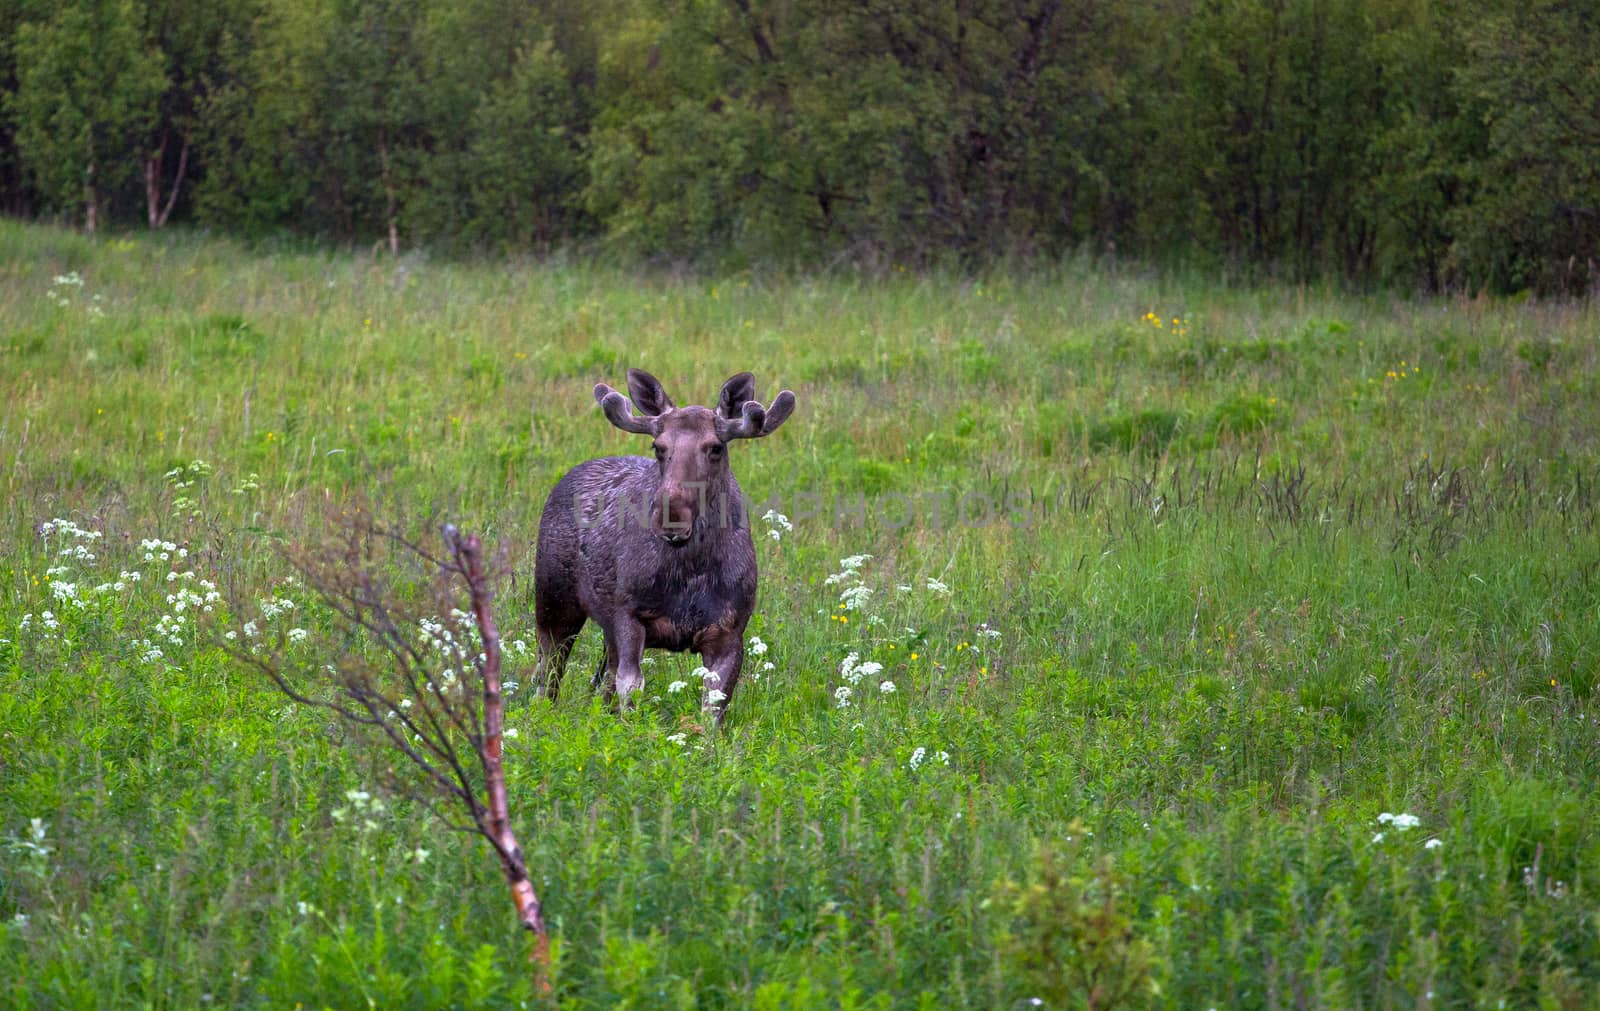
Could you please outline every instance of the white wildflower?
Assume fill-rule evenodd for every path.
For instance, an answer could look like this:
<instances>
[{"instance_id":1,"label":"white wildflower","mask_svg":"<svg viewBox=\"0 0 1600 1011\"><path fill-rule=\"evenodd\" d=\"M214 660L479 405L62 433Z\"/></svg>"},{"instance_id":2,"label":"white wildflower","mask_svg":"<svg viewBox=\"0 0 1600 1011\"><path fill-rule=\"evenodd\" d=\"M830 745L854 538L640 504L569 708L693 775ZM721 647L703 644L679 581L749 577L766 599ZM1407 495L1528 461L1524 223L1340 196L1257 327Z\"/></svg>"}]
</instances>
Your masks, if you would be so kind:
<instances>
[{"instance_id":1,"label":"white wildflower","mask_svg":"<svg viewBox=\"0 0 1600 1011\"><path fill-rule=\"evenodd\" d=\"M514 727L504 729L503 734L504 738L512 740L518 739L520 735L518 729Z\"/></svg>"},{"instance_id":2,"label":"white wildflower","mask_svg":"<svg viewBox=\"0 0 1600 1011\"><path fill-rule=\"evenodd\" d=\"M767 535L773 540L780 541L784 533L793 531L793 526L788 517L774 510L769 509L762 517L763 521L769 524Z\"/></svg>"},{"instance_id":3,"label":"white wildflower","mask_svg":"<svg viewBox=\"0 0 1600 1011\"><path fill-rule=\"evenodd\" d=\"M885 680L879 684L879 690L881 694L893 694L897 689L895 683L890 680Z\"/></svg>"},{"instance_id":4,"label":"white wildflower","mask_svg":"<svg viewBox=\"0 0 1600 1011\"><path fill-rule=\"evenodd\" d=\"M670 683L667 687L668 694L676 694L684 690L687 686L687 681L681 680L677 680Z\"/></svg>"},{"instance_id":5,"label":"white wildflower","mask_svg":"<svg viewBox=\"0 0 1600 1011\"><path fill-rule=\"evenodd\" d=\"M914 771L920 768L929 758L927 748L919 746L913 752L908 762L909 768ZM941 750L932 755L932 759L945 766L950 765L950 756L947 751Z\"/></svg>"},{"instance_id":6,"label":"white wildflower","mask_svg":"<svg viewBox=\"0 0 1600 1011\"><path fill-rule=\"evenodd\" d=\"M706 695L706 703L710 705L716 705L722 703L728 698L727 694L719 689L710 689Z\"/></svg>"},{"instance_id":7,"label":"white wildflower","mask_svg":"<svg viewBox=\"0 0 1600 1011\"><path fill-rule=\"evenodd\" d=\"M309 634L305 629L297 627L289 630L287 634L289 641L296 643L303 642L308 638Z\"/></svg>"},{"instance_id":8,"label":"white wildflower","mask_svg":"<svg viewBox=\"0 0 1600 1011\"><path fill-rule=\"evenodd\" d=\"M85 605L80 596L77 585L69 582L56 581L51 584L51 591L56 600L63 604L71 604L81 608Z\"/></svg>"},{"instance_id":9,"label":"white wildflower","mask_svg":"<svg viewBox=\"0 0 1600 1011\"><path fill-rule=\"evenodd\" d=\"M1376 819L1379 824L1389 824L1398 831L1406 831L1420 825L1420 818L1409 813L1393 814L1384 811Z\"/></svg>"},{"instance_id":10,"label":"white wildflower","mask_svg":"<svg viewBox=\"0 0 1600 1011\"><path fill-rule=\"evenodd\" d=\"M1427 850L1432 850L1440 848L1443 844L1441 839L1434 837L1436 838L1431 838L1424 843L1424 848Z\"/></svg>"},{"instance_id":11,"label":"white wildflower","mask_svg":"<svg viewBox=\"0 0 1600 1011\"><path fill-rule=\"evenodd\" d=\"M859 581L861 577L858 571L863 563L873 557L869 554L860 554L847 557L840 560L840 571L827 577L824 581L824 586L829 586L852 581Z\"/></svg>"},{"instance_id":12,"label":"white wildflower","mask_svg":"<svg viewBox=\"0 0 1600 1011\"><path fill-rule=\"evenodd\" d=\"M844 708L849 707L852 690L849 686L840 686L835 689L834 696L839 708Z\"/></svg>"},{"instance_id":13,"label":"white wildflower","mask_svg":"<svg viewBox=\"0 0 1600 1011\"><path fill-rule=\"evenodd\" d=\"M926 581L926 589L931 592L946 595L950 595L952 591L949 586L940 580L935 578L929 577Z\"/></svg>"},{"instance_id":14,"label":"white wildflower","mask_svg":"<svg viewBox=\"0 0 1600 1011\"><path fill-rule=\"evenodd\" d=\"M858 652L850 652L840 664L839 672L842 677L854 684L860 680L860 676L856 674L856 668L859 657Z\"/></svg>"},{"instance_id":15,"label":"white wildflower","mask_svg":"<svg viewBox=\"0 0 1600 1011\"><path fill-rule=\"evenodd\" d=\"M854 611L862 608L873 593L872 589L864 585L860 585L847 588L840 593L840 601L844 606L846 610Z\"/></svg>"},{"instance_id":16,"label":"white wildflower","mask_svg":"<svg viewBox=\"0 0 1600 1011\"><path fill-rule=\"evenodd\" d=\"M262 618L266 620L271 620L286 611L293 610L296 605L291 599L276 597L259 601Z\"/></svg>"},{"instance_id":17,"label":"white wildflower","mask_svg":"<svg viewBox=\"0 0 1600 1011\"><path fill-rule=\"evenodd\" d=\"M682 746L686 745L687 734L683 732L680 732L667 735L666 741Z\"/></svg>"},{"instance_id":18,"label":"white wildflower","mask_svg":"<svg viewBox=\"0 0 1600 1011\"><path fill-rule=\"evenodd\" d=\"M47 857L53 852L53 848L47 842L48 823L41 818L35 817L29 819L28 838L15 840L21 849L26 851L34 857L41 858Z\"/></svg>"},{"instance_id":19,"label":"white wildflower","mask_svg":"<svg viewBox=\"0 0 1600 1011\"><path fill-rule=\"evenodd\" d=\"M761 656L766 654L768 650L767 644L758 636L751 636L749 642L747 649L748 653L752 656Z\"/></svg>"}]
</instances>

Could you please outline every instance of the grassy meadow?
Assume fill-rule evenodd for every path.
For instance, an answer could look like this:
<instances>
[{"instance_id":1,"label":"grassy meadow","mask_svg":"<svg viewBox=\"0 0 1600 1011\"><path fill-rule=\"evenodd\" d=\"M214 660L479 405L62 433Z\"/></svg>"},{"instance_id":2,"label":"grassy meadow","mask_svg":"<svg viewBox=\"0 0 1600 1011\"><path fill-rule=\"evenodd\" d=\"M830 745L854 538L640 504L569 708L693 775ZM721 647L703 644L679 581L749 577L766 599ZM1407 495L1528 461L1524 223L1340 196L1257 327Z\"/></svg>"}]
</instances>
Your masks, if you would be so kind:
<instances>
[{"instance_id":1,"label":"grassy meadow","mask_svg":"<svg viewBox=\"0 0 1600 1011\"><path fill-rule=\"evenodd\" d=\"M781 432L731 452L748 498L780 504L793 530L756 520L762 594L750 631L764 643L720 733L702 731L687 656L656 654L638 711L611 715L587 687L600 636L586 629L556 708L531 697L532 653L511 652L510 805L557 942L553 1000L569 1007L942 1008L1108 1007L1599 1007L1600 735L1600 309L1590 304L1362 297L1085 262L996 274L675 276L583 263L457 263L246 247L191 235L102 239L0 221L0 1004L12 1007L501 1007L539 1004L499 870L481 839L447 830L416 802L379 788L377 765L327 714L294 705L217 640L249 619L306 629L296 662L320 664L328 620L279 552L353 502L421 536L448 517L508 554L497 602L504 639L532 641L532 545L545 493L565 469L589 456L649 450L603 421L589 390L637 365L658 375L679 402L711 403L726 376L750 368L763 399L788 386L801 406ZM250 610L259 599L295 602L274 619Z\"/></svg>"}]
</instances>

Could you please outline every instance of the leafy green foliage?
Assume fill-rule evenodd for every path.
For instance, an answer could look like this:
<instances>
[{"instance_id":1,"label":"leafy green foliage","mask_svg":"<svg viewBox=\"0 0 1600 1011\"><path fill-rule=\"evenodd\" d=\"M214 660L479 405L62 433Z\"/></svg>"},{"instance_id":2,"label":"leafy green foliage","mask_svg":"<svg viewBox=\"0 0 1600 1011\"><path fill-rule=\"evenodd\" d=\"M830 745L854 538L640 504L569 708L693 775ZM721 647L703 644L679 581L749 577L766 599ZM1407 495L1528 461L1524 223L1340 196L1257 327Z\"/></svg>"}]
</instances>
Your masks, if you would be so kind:
<instances>
[{"instance_id":1,"label":"leafy green foliage","mask_svg":"<svg viewBox=\"0 0 1600 1011\"><path fill-rule=\"evenodd\" d=\"M80 209L92 143L97 199L121 222L172 197L178 218L255 237L289 233L404 249L543 253L596 239L629 258L731 269L749 263L854 263L881 274L929 264L1045 260L1078 250L1226 267L1253 276L1376 282L1409 289L1582 293L1594 286L1600 200L1595 23L1577 6L1557 1L1474 0L1443 6L1424 0L1157 0L1131 5L1072 0L942 0L936 3L619 0L579 3L232 0L76 0L63 6L26 2L0 11L0 200L16 212L47 213Z\"/></svg>"},{"instance_id":2,"label":"leafy green foliage","mask_svg":"<svg viewBox=\"0 0 1600 1011\"><path fill-rule=\"evenodd\" d=\"M162 54L144 43L141 10L130 0L79 0L61 5L48 20L20 24L13 46L17 78L15 92L7 97L6 108L17 125L16 143L28 172L52 208L83 211L92 232L103 195L131 177L143 154L138 145L155 122L158 100L169 83L164 75Z\"/></svg>"},{"instance_id":3,"label":"leafy green foliage","mask_svg":"<svg viewBox=\"0 0 1600 1011\"><path fill-rule=\"evenodd\" d=\"M1488 154L1475 164L1476 198L1454 212L1462 236L1457 255L1463 272L1503 290L1536 289L1578 293L1590 290L1600 279L1595 250L1600 249L1600 215L1593 201L1600 188L1600 73L1593 56L1600 44L1600 26L1585 12L1562 3L1541 0L1531 3L1474 6L1465 36L1470 56L1460 74L1486 126Z\"/></svg>"},{"instance_id":4,"label":"leafy green foliage","mask_svg":"<svg viewBox=\"0 0 1600 1011\"><path fill-rule=\"evenodd\" d=\"M1112 868L1103 862L1091 876L1070 874L1068 860L1050 848L1041 847L1030 879L1021 884L1007 882L998 893L1003 915L1010 918L998 943L1002 956L1023 980L1024 991L1051 1008L1127 1008L1145 1006L1157 988L1153 986L1152 945L1136 935L1132 919L1117 906L1125 890ZM1081 834L1085 828L1080 824L1068 828Z\"/></svg>"}]
</instances>

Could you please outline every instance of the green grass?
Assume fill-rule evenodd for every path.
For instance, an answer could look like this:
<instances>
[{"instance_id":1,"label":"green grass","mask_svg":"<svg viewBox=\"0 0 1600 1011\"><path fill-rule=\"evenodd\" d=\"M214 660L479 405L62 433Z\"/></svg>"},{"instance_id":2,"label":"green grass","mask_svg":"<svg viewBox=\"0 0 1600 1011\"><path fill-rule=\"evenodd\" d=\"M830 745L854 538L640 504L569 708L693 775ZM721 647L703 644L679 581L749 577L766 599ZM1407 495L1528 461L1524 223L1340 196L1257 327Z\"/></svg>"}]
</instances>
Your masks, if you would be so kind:
<instances>
[{"instance_id":1,"label":"green grass","mask_svg":"<svg viewBox=\"0 0 1600 1011\"><path fill-rule=\"evenodd\" d=\"M531 639L531 544L548 487L582 458L644 449L602 421L588 390L640 364L683 401L710 401L724 377L752 368L763 396L794 387L801 409L776 437L738 448L734 466L752 499L782 498L796 530L759 543L762 595L753 624L775 669L740 686L724 733L702 736L691 694L665 692L694 659L658 656L638 713L608 715L585 685L599 642L587 631L559 707L517 697L509 713L512 810L558 941L557 999L572 1006L1006 1007L1083 1002L1079 981L1123 967L1146 1004L1175 1007L1594 1007L1600 962L1592 873L1600 863L1600 735L1592 696L1600 666L1600 315L1592 305L1365 298L1076 263L1014 276L663 276L591 264L453 264L258 250L188 235L105 240L0 222L0 1001L11 1006L506 1006L532 1000L523 941L488 851L379 787L377 765L327 716L293 705L204 636L158 634L174 586L213 580L230 600L288 595L314 636L295 656L315 665L323 617L276 552L353 502L416 531L447 515L506 551L516 579L499 590L505 637ZM839 609L838 559L863 552L864 609ZM884 665L839 708L840 663L850 651ZM335 814L359 788L386 798L370 830ZM94 541L40 526L57 517L104 534ZM1408 832L1377 822L1385 811L1421 820Z\"/></svg>"}]
</instances>

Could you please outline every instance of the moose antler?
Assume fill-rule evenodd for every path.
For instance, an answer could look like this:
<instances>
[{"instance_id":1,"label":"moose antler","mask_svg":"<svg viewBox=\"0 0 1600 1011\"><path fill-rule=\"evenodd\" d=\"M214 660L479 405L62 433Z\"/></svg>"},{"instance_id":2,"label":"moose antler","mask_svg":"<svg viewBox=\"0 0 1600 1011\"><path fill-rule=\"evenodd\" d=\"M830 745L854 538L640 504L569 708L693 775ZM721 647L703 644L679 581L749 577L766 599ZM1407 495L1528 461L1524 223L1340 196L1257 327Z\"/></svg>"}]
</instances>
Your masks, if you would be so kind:
<instances>
[{"instance_id":1,"label":"moose antler","mask_svg":"<svg viewBox=\"0 0 1600 1011\"><path fill-rule=\"evenodd\" d=\"M774 432L793 412L796 401L792 391L784 390L775 397L770 406L764 408L759 402L752 400L744 402L741 409L741 416L736 419L719 419L718 434L725 441L744 438L761 438Z\"/></svg>"},{"instance_id":2,"label":"moose antler","mask_svg":"<svg viewBox=\"0 0 1600 1011\"><path fill-rule=\"evenodd\" d=\"M631 433L655 436L660 432L660 422L658 418L634 415L632 405L628 398L605 383L598 383L594 388L594 396L608 419L615 427Z\"/></svg>"}]
</instances>

